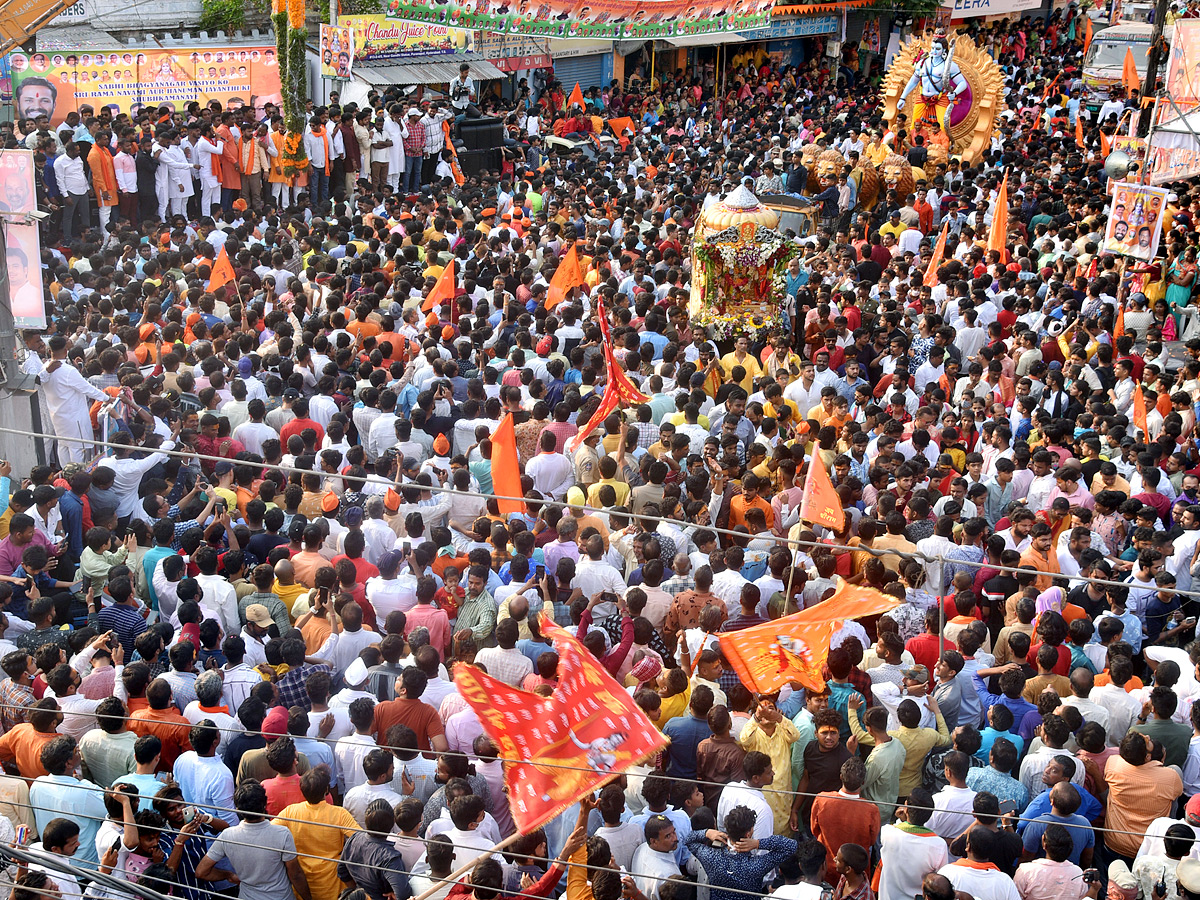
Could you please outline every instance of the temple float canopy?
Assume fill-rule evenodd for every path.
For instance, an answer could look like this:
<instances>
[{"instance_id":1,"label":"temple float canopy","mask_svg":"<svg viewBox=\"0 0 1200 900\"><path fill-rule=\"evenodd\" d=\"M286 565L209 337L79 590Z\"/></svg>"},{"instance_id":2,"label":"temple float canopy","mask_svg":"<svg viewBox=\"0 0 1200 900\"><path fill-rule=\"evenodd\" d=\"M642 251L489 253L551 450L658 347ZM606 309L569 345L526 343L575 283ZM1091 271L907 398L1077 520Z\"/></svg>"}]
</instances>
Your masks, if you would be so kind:
<instances>
[{"instance_id":1,"label":"temple float canopy","mask_svg":"<svg viewBox=\"0 0 1200 900\"><path fill-rule=\"evenodd\" d=\"M689 303L689 317L692 322L708 329L710 336L717 339L728 339L744 334L754 340L784 326L783 308L786 297L785 267L800 248L778 231L779 214L759 201L747 187L741 185L723 199L702 212L697 222L693 246L693 268L692 291Z\"/></svg>"}]
</instances>

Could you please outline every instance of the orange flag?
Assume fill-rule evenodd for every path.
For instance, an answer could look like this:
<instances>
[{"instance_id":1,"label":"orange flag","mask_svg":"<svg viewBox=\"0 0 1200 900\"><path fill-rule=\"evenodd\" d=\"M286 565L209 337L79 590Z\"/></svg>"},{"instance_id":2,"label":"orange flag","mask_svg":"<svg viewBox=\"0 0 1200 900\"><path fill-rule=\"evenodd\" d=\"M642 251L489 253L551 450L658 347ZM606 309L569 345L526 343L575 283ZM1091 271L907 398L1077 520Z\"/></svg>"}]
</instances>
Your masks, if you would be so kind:
<instances>
[{"instance_id":1,"label":"orange flag","mask_svg":"<svg viewBox=\"0 0 1200 900\"><path fill-rule=\"evenodd\" d=\"M814 452L809 467L809 473L803 492L801 501L800 518L814 524L822 525L828 528L841 529L844 525L844 512L838 495L821 460L818 452Z\"/></svg>"},{"instance_id":2,"label":"orange flag","mask_svg":"<svg viewBox=\"0 0 1200 900\"><path fill-rule=\"evenodd\" d=\"M1133 397L1132 412L1132 422L1136 428L1140 429L1144 438L1148 439L1147 412L1145 400L1141 385L1136 386Z\"/></svg>"},{"instance_id":3,"label":"orange flag","mask_svg":"<svg viewBox=\"0 0 1200 900\"><path fill-rule=\"evenodd\" d=\"M1075 139L1078 146L1082 151L1085 146L1085 141L1082 115L1077 113L1075 127Z\"/></svg>"},{"instance_id":4,"label":"orange flag","mask_svg":"<svg viewBox=\"0 0 1200 900\"><path fill-rule=\"evenodd\" d=\"M500 513L506 515L511 512L524 512L525 506L524 501L513 499L502 499L506 497L522 497L520 467L515 438L515 425L511 413L505 416L491 437L492 447L490 465L494 493L500 496L497 502Z\"/></svg>"},{"instance_id":5,"label":"orange flag","mask_svg":"<svg viewBox=\"0 0 1200 900\"><path fill-rule=\"evenodd\" d=\"M1083 52L1085 57L1092 41L1093 35L1093 28L1091 18L1085 15Z\"/></svg>"},{"instance_id":6,"label":"orange flag","mask_svg":"<svg viewBox=\"0 0 1200 900\"><path fill-rule=\"evenodd\" d=\"M938 278L937 271L943 258L948 235L948 220L944 225L934 249L933 254L923 280L923 285L931 287L938 284Z\"/></svg>"},{"instance_id":7,"label":"orange flag","mask_svg":"<svg viewBox=\"0 0 1200 900\"><path fill-rule=\"evenodd\" d=\"M1137 70L1136 61L1133 53L1131 47L1127 47L1123 63L1122 83L1130 94L1134 91L1140 89L1141 85Z\"/></svg>"},{"instance_id":8,"label":"orange flag","mask_svg":"<svg viewBox=\"0 0 1200 900\"><path fill-rule=\"evenodd\" d=\"M667 746L668 742L623 687L576 638L543 614L540 621L542 634L549 638L558 657L557 684L549 698L514 688L471 665L455 665L454 681L465 702L475 711L485 733L499 749L498 756L505 758L504 777L514 824L520 833L530 833L555 818L585 794L589 794Z\"/></svg>"},{"instance_id":9,"label":"orange flag","mask_svg":"<svg viewBox=\"0 0 1200 900\"><path fill-rule=\"evenodd\" d=\"M566 109L569 112L574 105L578 105L582 110L585 106L585 101L579 84L577 81L568 99Z\"/></svg>"},{"instance_id":10,"label":"orange flag","mask_svg":"<svg viewBox=\"0 0 1200 900\"><path fill-rule=\"evenodd\" d=\"M1099 137L1101 149L1101 155L1107 157L1110 151L1110 143L1109 139L1102 129L1099 133Z\"/></svg>"},{"instance_id":11,"label":"orange flag","mask_svg":"<svg viewBox=\"0 0 1200 900\"><path fill-rule=\"evenodd\" d=\"M1005 172L997 197L991 230L988 237L987 250L995 250L999 252L1003 259L1006 249L1009 209L1007 187L1007 172Z\"/></svg>"},{"instance_id":12,"label":"orange flag","mask_svg":"<svg viewBox=\"0 0 1200 900\"><path fill-rule=\"evenodd\" d=\"M853 585L843 581L830 598L798 613L760 625L719 635L722 652L744 685L754 693L771 693L792 679L813 690L823 690L824 682L821 673L829 652L830 639L846 620L883 613L900 605L903 601L870 588Z\"/></svg>"},{"instance_id":13,"label":"orange flag","mask_svg":"<svg viewBox=\"0 0 1200 900\"><path fill-rule=\"evenodd\" d=\"M1044 103L1050 96L1060 76L1056 74L1055 78L1052 81L1047 87L1044 92L1042 99Z\"/></svg>"},{"instance_id":14,"label":"orange flag","mask_svg":"<svg viewBox=\"0 0 1200 900\"><path fill-rule=\"evenodd\" d=\"M235 275L224 245L223 245L214 263L206 289L207 292L212 292L222 286L235 280Z\"/></svg>"},{"instance_id":15,"label":"orange flag","mask_svg":"<svg viewBox=\"0 0 1200 900\"><path fill-rule=\"evenodd\" d=\"M1124 313L1123 304L1119 302L1117 312L1113 334L1114 339L1123 336L1125 332Z\"/></svg>"},{"instance_id":16,"label":"orange flag","mask_svg":"<svg viewBox=\"0 0 1200 900\"><path fill-rule=\"evenodd\" d=\"M576 244L573 244L561 260L551 280L544 305L547 310L554 310L564 299L572 288L586 284L579 260Z\"/></svg>"},{"instance_id":17,"label":"orange flag","mask_svg":"<svg viewBox=\"0 0 1200 900\"><path fill-rule=\"evenodd\" d=\"M615 136L620 138L626 129L633 131L634 129L632 117L617 117L607 120L607 124Z\"/></svg>"},{"instance_id":18,"label":"orange flag","mask_svg":"<svg viewBox=\"0 0 1200 900\"><path fill-rule=\"evenodd\" d=\"M452 257L450 263L446 266L434 287L422 303L422 311L429 312L442 302L453 302L456 290L455 271L455 261Z\"/></svg>"}]
</instances>

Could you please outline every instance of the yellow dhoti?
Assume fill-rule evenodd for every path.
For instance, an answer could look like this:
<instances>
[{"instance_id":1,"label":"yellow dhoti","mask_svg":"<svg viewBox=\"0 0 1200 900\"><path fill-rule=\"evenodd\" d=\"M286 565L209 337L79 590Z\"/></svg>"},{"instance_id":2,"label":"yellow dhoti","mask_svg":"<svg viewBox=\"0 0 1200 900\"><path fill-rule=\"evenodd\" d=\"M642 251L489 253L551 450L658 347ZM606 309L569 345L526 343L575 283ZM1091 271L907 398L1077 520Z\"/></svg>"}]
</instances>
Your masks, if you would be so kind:
<instances>
[{"instance_id":1,"label":"yellow dhoti","mask_svg":"<svg viewBox=\"0 0 1200 900\"><path fill-rule=\"evenodd\" d=\"M922 96L916 100L912 109L913 123L914 128L920 124L926 124L948 131L948 115L950 108L950 101L943 93L932 96Z\"/></svg>"}]
</instances>

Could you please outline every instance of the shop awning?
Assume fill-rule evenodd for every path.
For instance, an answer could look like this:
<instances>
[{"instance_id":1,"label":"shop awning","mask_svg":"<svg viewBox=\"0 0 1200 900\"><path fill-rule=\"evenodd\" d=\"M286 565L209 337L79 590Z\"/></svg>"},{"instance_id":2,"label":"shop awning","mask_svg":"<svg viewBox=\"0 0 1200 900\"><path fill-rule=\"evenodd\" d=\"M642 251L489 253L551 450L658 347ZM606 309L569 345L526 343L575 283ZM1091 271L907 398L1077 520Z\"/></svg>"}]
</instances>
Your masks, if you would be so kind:
<instances>
[{"instance_id":1,"label":"shop awning","mask_svg":"<svg viewBox=\"0 0 1200 900\"><path fill-rule=\"evenodd\" d=\"M745 42L746 38L739 34L732 32L712 33L697 35L676 36L665 38L664 41L671 46L676 47L709 46L724 44Z\"/></svg>"},{"instance_id":2,"label":"shop awning","mask_svg":"<svg viewBox=\"0 0 1200 900\"><path fill-rule=\"evenodd\" d=\"M443 62L427 61L404 64L384 63L373 65L368 62L359 63L355 67L355 74L373 85L423 85L447 83L459 75L459 67L463 60L453 58ZM483 60L465 60L470 68L471 77L480 81L504 78L506 74L491 62Z\"/></svg>"}]
</instances>

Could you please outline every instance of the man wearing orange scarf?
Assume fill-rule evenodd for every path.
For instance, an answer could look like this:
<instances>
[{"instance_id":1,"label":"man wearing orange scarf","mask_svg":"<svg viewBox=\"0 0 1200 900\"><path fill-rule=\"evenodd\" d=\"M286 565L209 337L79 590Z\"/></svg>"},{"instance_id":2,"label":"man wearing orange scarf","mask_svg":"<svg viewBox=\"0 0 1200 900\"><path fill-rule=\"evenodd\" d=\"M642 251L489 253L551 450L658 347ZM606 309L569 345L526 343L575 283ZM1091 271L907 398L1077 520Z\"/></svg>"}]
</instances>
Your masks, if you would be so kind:
<instances>
[{"instance_id":1,"label":"man wearing orange scarf","mask_svg":"<svg viewBox=\"0 0 1200 900\"><path fill-rule=\"evenodd\" d=\"M225 144L216 138L213 127L210 123L204 123L201 127L201 137L196 143L194 153L198 164L202 191L200 210L201 217L212 215L212 207L220 202L221 192L222 167L221 160Z\"/></svg>"},{"instance_id":2,"label":"man wearing orange scarf","mask_svg":"<svg viewBox=\"0 0 1200 900\"><path fill-rule=\"evenodd\" d=\"M282 117L277 115L272 119L271 126L270 142L264 144L269 160L267 179L277 206L285 209L291 205L292 179L285 175L282 168L283 152L285 140Z\"/></svg>"},{"instance_id":3,"label":"man wearing orange scarf","mask_svg":"<svg viewBox=\"0 0 1200 900\"><path fill-rule=\"evenodd\" d=\"M239 144L239 164L241 179L241 197L250 209L256 210L261 207L263 175L268 166L268 155L266 145L268 141L268 129L266 124L260 124L255 133L251 134L249 126L243 128Z\"/></svg>"},{"instance_id":4,"label":"man wearing orange scarf","mask_svg":"<svg viewBox=\"0 0 1200 900\"><path fill-rule=\"evenodd\" d=\"M115 168L112 154L109 148L111 136L108 132L101 131L96 135L96 140L88 154L88 162L92 175L98 210L101 230L106 231L114 207L119 203L119 196Z\"/></svg>"},{"instance_id":5,"label":"man wearing orange scarf","mask_svg":"<svg viewBox=\"0 0 1200 900\"><path fill-rule=\"evenodd\" d=\"M239 143L242 133L237 126L234 112L226 111L221 114L220 125L216 130L217 137L222 142L221 169L221 206L228 214L232 209L232 203L240 194L241 186L241 168L239 160Z\"/></svg>"},{"instance_id":6,"label":"man wearing orange scarf","mask_svg":"<svg viewBox=\"0 0 1200 900\"><path fill-rule=\"evenodd\" d=\"M314 209L328 198L333 151L330 137L326 130L324 114L318 112L313 115L309 126L304 135L304 148L310 162L311 203Z\"/></svg>"}]
</instances>

